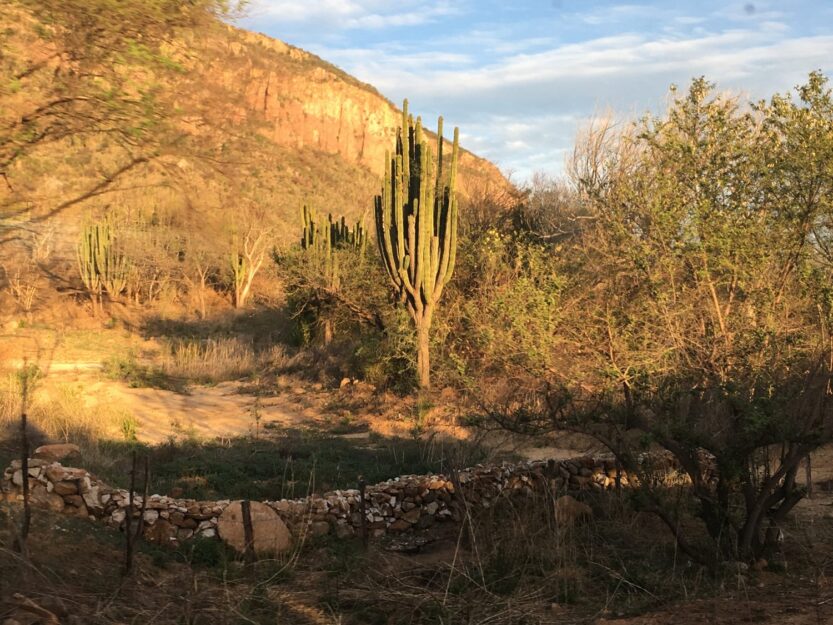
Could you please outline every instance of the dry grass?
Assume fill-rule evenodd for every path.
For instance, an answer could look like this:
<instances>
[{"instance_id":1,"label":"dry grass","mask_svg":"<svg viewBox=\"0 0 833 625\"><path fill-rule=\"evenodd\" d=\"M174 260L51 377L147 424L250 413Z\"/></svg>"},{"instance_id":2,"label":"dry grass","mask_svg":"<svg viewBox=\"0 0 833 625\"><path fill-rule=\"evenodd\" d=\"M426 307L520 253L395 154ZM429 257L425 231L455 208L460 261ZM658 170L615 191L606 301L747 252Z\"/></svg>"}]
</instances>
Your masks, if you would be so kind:
<instances>
[{"instance_id":1,"label":"dry grass","mask_svg":"<svg viewBox=\"0 0 833 625\"><path fill-rule=\"evenodd\" d=\"M236 338L229 339L209 339L197 342L179 339L172 341L169 351L162 356L159 366L162 374L199 381L218 381L241 378L249 374L259 366L259 360L250 343Z\"/></svg>"},{"instance_id":2,"label":"dry grass","mask_svg":"<svg viewBox=\"0 0 833 625\"><path fill-rule=\"evenodd\" d=\"M126 355L105 360L104 371L111 378L124 380L134 387L154 387L183 392L189 383L212 384L251 377L271 368L281 368L289 361L282 347L278 345L262 350L257 350L251 340L233 337L229 338L189 339L179 338L171 340L160 354L155 354L151 362L141 362L132 351Z\"/></svg>"},{"instance_id":3,"label":"dry grass","mask_svg":"<svg viewBox=\"0 0 833 625\"><path fill-rule=\"evenodd\" d=\"M104 438L123 438L132 418L128 412L119 408L99 405L92 407L84 399L81 387L76 384L67 383L49 384L45 381L36 381L31 389L27 409L28 420L36 441L45 439L76 442L83 441L94 441ZM13 431L19 422L22 405L22 379L19 371L0 371L0 430L7 432Z\"/></svg>"}]
</instances>

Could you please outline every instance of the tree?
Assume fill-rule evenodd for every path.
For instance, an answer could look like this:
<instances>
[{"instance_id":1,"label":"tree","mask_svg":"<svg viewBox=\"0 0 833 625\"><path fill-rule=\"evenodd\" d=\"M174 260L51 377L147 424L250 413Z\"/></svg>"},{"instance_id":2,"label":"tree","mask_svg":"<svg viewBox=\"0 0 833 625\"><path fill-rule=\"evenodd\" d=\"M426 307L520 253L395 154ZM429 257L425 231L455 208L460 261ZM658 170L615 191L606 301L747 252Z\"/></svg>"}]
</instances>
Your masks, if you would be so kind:
<instances>
[{"instance_id":1,"label":"tree","mask_svg":"<svg viewBox=\"0 0 833 625\"><path fill-rule=\"evenodd\" d=\"M577 168L579 183L595 217L595 226L583 237L585 286L581 295L583 318L576 326L576 340L587 345L600 375L584 381L593 391L595 416L583 415L626 463L636 469L637 440L650 440L671 453L690 480L700 516L721 557L754 559L776 548L778 526L803 495L795 480L801 460L833 435L833 404L830 400L832 352L825 290L832 274L820 262L814 227L829 214L829 195L833 189L833 119L830 96L823 78L815 73L800 91L800 104L780 95L744 111L735 98L714 94L712 85L698 78L662 118L646 118L600 154L591 167ZM677 533L676 519L663 514Z\"/></svg>"},{"instance_id":2,"label":"tree","mask_svg":"<svg viewBox=\"0 0 833 625\"><path fill-rule=\"evenodd\" d=\"M36 219L42 219L109 190L118 179L152 161L177 141L167 122L171 107L159 99L156 86L161 75L178 73L179 67L165 52L165 46L177 29L190 26L215 15L229 15L233 7L225 0L14 0L0 9L0 19L7 24L16 24L0 37L0 185L0 227L8 231ZM42 206L26 189L26 169L21 167L28 158L71 142L87 142L106 139L110 149L105 169L84 187L80 187L53 206ZM13 38L15 32L35 31L44 45L21 58L16 49L28 45ZM125 72L126 65L143 68L144 72Z\"/></svg>"},{"instance_id":3,"label":"tree","mask_svg":"<svg viewBox=\"0 0 833 625\"><path fill-rule=\"evenodd\" d=\"M424 135L420 117L415 121L407 112L407 100L403 104L402 124L397 137L395 156L386 155L384 186L381 195L375 197L375 210L378 246L391 283L400 301L407 309L415 325L417 350L417 382L422 389L430 387L430 331L434 312L445 286L451 278L455 264L458 218L456 187L459 131L455 127L449 179L444 185L442 119L438 121L438 140L436 173L432 152Z\"/></svg>"},{"instance_id":4,"label":"tree","mask_svg":"<svg viewBox=\"0 0 833 625\"><path fill-rule=\"evenodd\" d=\"M236 229L233 233L229 258L229 266L232 282L234 308L240 309L244 307L248 299L255 276L261 268L266 257L269 231L263 230L259 231L250 224L241 235Z\"/></svg>"},{"instance_id":5,"label":"tree","mask_svg":"<svg viewBox=\"0 0 833 625\"><path fill-rule=\"evenodd\" d=\"M636 499L643 508L659 515L691 558L712 566L722 559L777 558L780 525L806 492L796 477L806 455L833 439L833 356L829 248L833 183L833 103L825 78L816 72L798 92L799 101L782 95L745 107L735 98L719 94L703 79L694 80L686 93L675 96L667 112L620 129L606 122L593 128L578 146L573 173L587 219L577 235L565 241L556 270L563 279L553 351L561 354L560 365L539 382L535 397L517 397L492 411L505 425L526 431L575 429L590 434L609 447L627 470L646 476ZM670 456L690 484L679 489L647 479L652 459ZM713 546L698 545L679 523L690 502Z\"/></svg>"}]
</instances>

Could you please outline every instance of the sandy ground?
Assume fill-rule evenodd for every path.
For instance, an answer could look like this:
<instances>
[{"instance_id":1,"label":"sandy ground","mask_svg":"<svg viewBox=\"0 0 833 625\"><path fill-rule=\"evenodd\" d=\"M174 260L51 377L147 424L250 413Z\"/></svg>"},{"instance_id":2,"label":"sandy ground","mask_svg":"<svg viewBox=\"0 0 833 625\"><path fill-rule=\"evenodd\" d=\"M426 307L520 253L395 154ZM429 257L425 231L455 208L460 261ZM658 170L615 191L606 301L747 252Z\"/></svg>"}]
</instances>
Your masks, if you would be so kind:
<instances>
[{"instance_id":1,"label":"sandy ground","mask_svg":"<svg viewBox=\"0 0 833 625\"><path fill-rule=\"evenodd\" d=\"M229 382L210 387L196 387L188 394L149 388L131 388L121 383L110 381L95 381L88 384L88 392L97 402L124 407L137 420L137 438L143 442L160 443L171 437L192 437L200 439L225 438L246 434L268 423L274 423L284 426L297 425L309 418L284 396L260 398L240 393L240 384ZM255 415L259 415L259 425Z\"/></svg>"}]
</instances>

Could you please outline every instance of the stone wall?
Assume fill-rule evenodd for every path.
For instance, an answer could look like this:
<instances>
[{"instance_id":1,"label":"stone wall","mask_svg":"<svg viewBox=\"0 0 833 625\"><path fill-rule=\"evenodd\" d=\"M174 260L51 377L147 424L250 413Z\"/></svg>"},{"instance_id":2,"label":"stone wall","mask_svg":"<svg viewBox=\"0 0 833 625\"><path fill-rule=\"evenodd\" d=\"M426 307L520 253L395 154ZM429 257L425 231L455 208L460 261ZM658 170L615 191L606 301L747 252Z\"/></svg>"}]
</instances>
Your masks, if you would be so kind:
<instances>
[{"instance_id":1,"label":"stone wall","mask_svg":"<svg viewBox=\"0 0 833 625\"><path fill-rule=\"evenodd\" d=\"M308 535L334 534L344 538L365 531L371 536L402 533L457 519L463 506L487 508L506 495L532 496L536 491L562 493L589 490L601 491L616 488L616 469L612 459L584 457L560 461L536 461L490 466L480 465L460 471L456 476L436 475L406 475L366 487L363 507L360 491L356 489L337 490L300 499L263 502L283 520L296 541ZM140 495L135 495L131 511L128 491L110 487L84 469L65 467L58 461L33 457L29 461L28 476L32 505L122 528L128 513L137 519L143 514L144 534L147 540L161 544L175 545L196 536L218 538L218 520L231 500L199 501L153 494L144 505ZM7 501L21 501L24 476L19 459L5 470L0 486L0 496ZM620 473L620 484L629 486L628 475Z\"/></svg>"}]
</instances>

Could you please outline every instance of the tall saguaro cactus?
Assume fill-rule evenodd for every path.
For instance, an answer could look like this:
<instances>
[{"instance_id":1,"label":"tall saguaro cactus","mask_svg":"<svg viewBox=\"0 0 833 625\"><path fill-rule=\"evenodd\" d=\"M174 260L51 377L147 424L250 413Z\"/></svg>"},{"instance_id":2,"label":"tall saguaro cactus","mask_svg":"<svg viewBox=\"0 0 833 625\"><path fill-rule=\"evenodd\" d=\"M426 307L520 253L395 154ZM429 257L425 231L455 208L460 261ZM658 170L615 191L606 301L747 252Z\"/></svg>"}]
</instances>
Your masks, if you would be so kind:
<instances>
[{"instance_id":1,"label":"tall saguaro cactus","mask_svg":"<svg viewBox=\"0 0 833 625\"><path fill-rule=\"evenodd\" d=\"M394 289L414 321L417 338L417 365L419 387L430 387L430 329L434 312L445 286L452 276L456 254L458 211L456 188L459 131L455 127L450 170L446 184L443 157L442 116L438 121L436 170L431 148L425 136L420 117L415 120L408 113L406 99L403 105L402 124L397 137L395 155L386 152L385 175L382 193L375 198L375 215L379 250Z\"/></svg>"}]
</instances>

